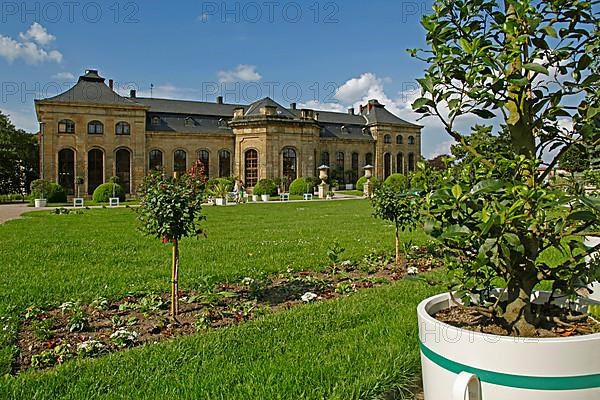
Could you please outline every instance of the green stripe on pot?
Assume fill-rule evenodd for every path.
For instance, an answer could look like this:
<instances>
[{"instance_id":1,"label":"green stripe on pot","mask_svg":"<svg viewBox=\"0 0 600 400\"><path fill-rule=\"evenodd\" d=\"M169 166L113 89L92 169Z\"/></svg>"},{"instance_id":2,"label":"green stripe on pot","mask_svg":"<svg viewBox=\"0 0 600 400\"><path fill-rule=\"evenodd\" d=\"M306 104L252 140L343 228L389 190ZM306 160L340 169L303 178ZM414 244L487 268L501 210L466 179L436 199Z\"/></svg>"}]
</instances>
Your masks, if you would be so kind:
<instances>
[{"instance_id":1,"label":"green stripe on pot","mask_svg":"<svg viewBox=\"0 0 600 400\"><path fill-rule=\"evenodd\" d=\"M419 341L422 354L435 364L453 373L458 374L461 372L466 372L474 374L483 382L502 386L525 389L554 391L569 390L591 389L600 387L600 374L566 377L541 377L514 375L484 370L464 365L448 359L432 351Z\"/></svg>"}]
</instances>

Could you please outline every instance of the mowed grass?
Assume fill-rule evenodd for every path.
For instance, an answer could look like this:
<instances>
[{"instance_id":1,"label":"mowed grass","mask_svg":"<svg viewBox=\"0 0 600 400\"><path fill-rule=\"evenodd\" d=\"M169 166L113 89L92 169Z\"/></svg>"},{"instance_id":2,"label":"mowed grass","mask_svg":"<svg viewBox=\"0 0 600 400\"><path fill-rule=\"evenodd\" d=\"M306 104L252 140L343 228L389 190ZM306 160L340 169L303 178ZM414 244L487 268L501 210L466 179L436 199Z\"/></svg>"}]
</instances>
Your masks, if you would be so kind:
<instances>
[{"instance_id":1,"label":"mowed grass","mask_svg":"<svg viewBox=\"0 0 600 400\"><path fill-rule=\"evenodd\" d=\"M0 398L88 399L92 398L323 399L345 399L374 398L398 385L407 386L419 371L415 308L420 300L442 290L413 280L356 294L340 300L304 306L238 326L90 360L70 362L50 372L28 372L17 377L5 377L0 380ZM137 232L136 213L129 209L85 210L85 215L52 215L46 212L28 214L25 219L0 224L0 317L10 318L0 322L0 353L0 374L9 371L14 348L11 344L16 326L15 316L21 314L26 307L60 303L69 300L91 301L98 296L113 298L140 291L169 291L170 247ZM367 200L271 204L251 204L233 207L210 207L205 209L207 238L183 240L181 252L182 289L197 289L207 280L211 282L237 281L246 276L285 271L289 268L319 270L328 263L326 251L336 239L347 249L342 258L359 258L373 249L393 251L393 226L373 218ZM407 237L422 245L427 236L419 232Z\"/></svg>"}]
</instances>

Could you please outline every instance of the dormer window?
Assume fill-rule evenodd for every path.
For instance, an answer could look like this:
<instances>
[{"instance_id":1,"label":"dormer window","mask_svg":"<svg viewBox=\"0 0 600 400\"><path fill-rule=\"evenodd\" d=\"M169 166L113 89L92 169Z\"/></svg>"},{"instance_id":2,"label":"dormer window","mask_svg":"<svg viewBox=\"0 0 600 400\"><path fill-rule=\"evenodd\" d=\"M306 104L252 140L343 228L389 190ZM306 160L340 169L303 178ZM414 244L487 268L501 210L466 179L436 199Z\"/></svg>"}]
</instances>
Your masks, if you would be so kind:
<instances>
[{"instance_id":1,"label":"dormer window","mask_svg":"<svg viewBox=\"0 0 600 400\"><path fill-rule=\"evenodd\" d=\"M220 118L218 122L218 126L221 128L227 128L228 126L228 124L226 120L222 118Z\"/></svg>"},{"instance_id":2,"label":"dormer window","mask_svg":"<svg viewBox=\"0 0 600 400\"><path fill-rule=\"evenodd\" d=\"M366 128L362 128L362 133L365 135L370 135L370 131L369 129L365 127Z\"/></svg>"},{"instance_id":3,"label":"dormer window","mask_svg":"<svg viewBox=\"0 0 600 400\"><path fill-rule=\"evenodd\" d=\"M67 119L59 121L58 126L58 133L65 133L74 134L75 132L75 125L74 121Z\"/></svg>"},{"instance_id":4,"label":"dormer window","mask_svg":"<svg viewBox=\"0 0 600 400\"><path fill-rule=\"evenodd\" d=\"M88 134L103 134L104 132L104 128L103 124L99 121L92 121L88 123Z\"/></svg>"},{"instance_id":5,"label":"dormer window","mask_svg":"<svg viewBox=\"0 0 600 400\"><path fill-rule=\"evenodd\" d=\"M193 118L189 117L186 117L184 123L184 124L186 127L190 127L195 125Z\"/></svg>"},{"instance_id":6,"label":"dormer window","mask_svg":"<svg viewBox=\"0 0 600 400\"><path fill-rule=\"evenodd\" d=\"M350 133L350 129L347 126L343 125L341 127L341 131L342 133L346 133L346 134Z\"/></svg>"},{"instance_id":7,"label":"dormer window","mask_svg":"<svg viewBox=\"0 0 600 400\"><path fill-rule=\"evenodd\" d=\"M156 117L152 117L151 121L151 125L154 126L160 126L161 124L161 119L162 118L154 116Z\"/></svg>"}]
</instances>

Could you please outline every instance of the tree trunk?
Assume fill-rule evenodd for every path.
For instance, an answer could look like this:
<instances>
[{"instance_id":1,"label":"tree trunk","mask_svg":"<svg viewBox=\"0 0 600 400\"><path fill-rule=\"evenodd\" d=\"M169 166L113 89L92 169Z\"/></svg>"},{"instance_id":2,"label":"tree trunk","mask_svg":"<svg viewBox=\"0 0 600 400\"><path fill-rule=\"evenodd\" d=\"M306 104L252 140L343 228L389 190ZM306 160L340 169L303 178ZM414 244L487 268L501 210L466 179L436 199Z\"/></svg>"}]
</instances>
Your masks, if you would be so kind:
<instances>
[{"instance_id":1,"label":"tree trunk","mask_svg":"<svg viewBox=\"0 0 600 400\"><path fill-rule=\"evenodd\" d=\"M534 288L538 282L534 268L527 271L523 271L520 275L512 277L508 284L508 304L504 313L503 317L509 324L512 328L512 333L518 336L525 337L530 337L535 336L536 328L538 321L532 310L531 296Z\"/></svg>"},{"instance_id":2,"label":"tree trunk","mask_svg":"<svg viewBox=\"0 0 600 400\"><path fill-rule=\"evenodd\" d=\"M174 238L173 242L172 257L172 288L171 317L176 318L179 312L178 303L178 277L179 261L179 257L178 240Z\"/></svg>"},{"instance_id":3,"label":"tree trunk","mask_svg":"<svg viewBox=\"0 0 600 400\"><path fill-rule=\"evenodd\" d=\"M399 229L397 225L395 227L395 244L396 256L395 263L396 261L396 265L399 269L401 266L400 248L399 233Z\"/></svg>"}]
</instances>

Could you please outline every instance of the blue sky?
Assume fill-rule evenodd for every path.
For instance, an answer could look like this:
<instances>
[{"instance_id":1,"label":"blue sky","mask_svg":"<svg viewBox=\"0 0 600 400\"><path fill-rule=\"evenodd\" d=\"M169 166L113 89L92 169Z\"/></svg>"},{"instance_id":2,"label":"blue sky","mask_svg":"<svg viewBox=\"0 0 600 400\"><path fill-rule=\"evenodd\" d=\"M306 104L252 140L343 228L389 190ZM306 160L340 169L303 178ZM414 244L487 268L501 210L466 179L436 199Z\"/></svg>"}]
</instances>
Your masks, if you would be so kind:
<instances>
[{"instance_id":1,"label":"blue sky","mask_svg":"<svg viewBox=\"0 0 600 400\"><path fill-rule=\"evenodd\" d=\"M421 14L430 12L431 1L376 0L364 1L258 1L254 2L190 1L110 1L37 2L3 1L0 7L0 73L2 77L2 94L0 109L10 115L16 125L32 132L37 127L33 104L34 98L51 96L70 87L86 68L97 68L102 76L114 79L122 95L135 87L140 94L150 96L150 84L154 84L153 96L212 101L217 94L223 94L227 103L245 103L269 95L284 105L295 102L308 107L341 110L363 103L369 98L377 98L400 117L413 121L418 117L410 111L410 101L418 95L415 79L422 76L424 65L407 54L405 49L425 46L425 33L419 23ZM444 152L451 142L435 120L424 120L423 154L427 157Z\"/></svg>"}]
</instances>

